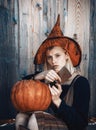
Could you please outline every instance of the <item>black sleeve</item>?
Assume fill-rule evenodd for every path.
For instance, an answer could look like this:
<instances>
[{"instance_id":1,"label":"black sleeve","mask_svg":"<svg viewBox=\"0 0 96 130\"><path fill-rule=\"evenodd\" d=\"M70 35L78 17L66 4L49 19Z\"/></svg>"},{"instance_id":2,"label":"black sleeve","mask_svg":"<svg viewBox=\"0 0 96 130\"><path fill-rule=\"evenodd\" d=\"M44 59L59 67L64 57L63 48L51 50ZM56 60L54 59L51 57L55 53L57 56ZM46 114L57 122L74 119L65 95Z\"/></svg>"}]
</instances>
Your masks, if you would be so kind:
<instances>
[{"instance_id":1,"label":"black sleeve","mask_svg":"<svg viewBox=\"0 0 96 130\"><path fill-rule=\"evenodd\" d=\"M36 74L30 74L28 75L27 75L23 77L22 76L22 80L25 80L34 79L34 75Z\"/></svg>"},{"instance_id":2,"label":"black sleeve","mask_svg":"<svg viewBox=\"0 0 96 130\"><path fill-rule=\"evenodd\" d=\"M30 74L23 77L22 76L22 80L25 80L34 79L34 76L39 73L41 72L38 71L33 74Z\"/></svg>"},{"instance_id":3,"label":"black sleeve","mask_svg":"<svg viewBox=\"0 0 96 130\"><path fill-rule=\"evenodd\" d=\"M31 79L36 80L34 78L36 74L40 73L42 71L38 72L40 71L33 73L35 74L30 74L23 77L22 76L22 80L29 80ZM39 81L44 82L46 81L43 79Z\"/></svg>"},{"instance_id":4,"label":"black sleeve","mask_svg":"<svg viewBox=\"0 0 96 130\"><path fill-rule=\"evenodd\" d=\"M87 121L88 117L89 104L90 96L90 88L89 83L87 79L83 77L79 77L74 84L74 91L73 104L72 106L68 106L64 101L63 99L58 110L57 108L57 111L56 111L59 118L63 119L69 127L69 128L73 128L73 129L77 127L78 129L87 126L88 120Z\"/></svg>"}]
</instances>

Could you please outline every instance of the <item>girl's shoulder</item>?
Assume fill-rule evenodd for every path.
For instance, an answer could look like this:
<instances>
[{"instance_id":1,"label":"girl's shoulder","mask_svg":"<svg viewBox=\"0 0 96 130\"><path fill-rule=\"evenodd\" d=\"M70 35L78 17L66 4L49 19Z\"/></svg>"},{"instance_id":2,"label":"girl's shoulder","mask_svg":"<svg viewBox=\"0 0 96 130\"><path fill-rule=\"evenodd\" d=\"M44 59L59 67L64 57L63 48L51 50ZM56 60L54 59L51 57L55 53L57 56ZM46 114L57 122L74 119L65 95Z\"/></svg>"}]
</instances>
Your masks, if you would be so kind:
<instances>
[{"instance_id":1,"label":"girl's shoulder","mask_svg":"<svg viewBox=\"0 0 96 130\"><path fill-rule=\"evenodd\" d=\"M75 83L81 82L79 83L89 82L87 78L81 75L76 75L73 80L72 82L77 82Z\"/></svg>"},{"instance_id":2,"label":"girl's shoulder","mask_svg":"<svg viewBox=\"0 0 96 130\"><path fill-rule=\"evenodd\" d=\"M73 80L71 84L71 87L73 83L74 85L74 89L79 89L80 90L81 89L86 90L90 90L90 86L89 82L87 78L81 75L77 75Z\"/></svg>"}]
</instances>

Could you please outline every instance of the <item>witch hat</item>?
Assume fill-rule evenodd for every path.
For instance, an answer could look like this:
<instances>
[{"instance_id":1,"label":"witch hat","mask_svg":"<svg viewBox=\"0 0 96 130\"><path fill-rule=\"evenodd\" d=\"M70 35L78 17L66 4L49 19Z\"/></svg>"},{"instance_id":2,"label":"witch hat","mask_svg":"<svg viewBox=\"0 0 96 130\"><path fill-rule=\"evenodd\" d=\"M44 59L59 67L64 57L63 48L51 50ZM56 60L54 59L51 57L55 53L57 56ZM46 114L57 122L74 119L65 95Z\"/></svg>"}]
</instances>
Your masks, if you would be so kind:
<instances>
[{"instance_id":1,"label":"witch hat","mask_svg":"<svg viewBox=\"0 0 96 130\"><path fill-rule=\"evenodd\" d=\"M42 43L37 51L37 52L34 59L34 64L44 64L46 57L46 50L50 47L55 46L59 46L61 47L68 52L69 55L74 67L78 66L80 64L81 60L81 49L79 45L74 39L67 37L64 36L62 30L61 32L60 23L60 15L58 15L57 21L48 37L47 38L47 39L42 42L44 43Z\"/></svg>"}]
</instances>

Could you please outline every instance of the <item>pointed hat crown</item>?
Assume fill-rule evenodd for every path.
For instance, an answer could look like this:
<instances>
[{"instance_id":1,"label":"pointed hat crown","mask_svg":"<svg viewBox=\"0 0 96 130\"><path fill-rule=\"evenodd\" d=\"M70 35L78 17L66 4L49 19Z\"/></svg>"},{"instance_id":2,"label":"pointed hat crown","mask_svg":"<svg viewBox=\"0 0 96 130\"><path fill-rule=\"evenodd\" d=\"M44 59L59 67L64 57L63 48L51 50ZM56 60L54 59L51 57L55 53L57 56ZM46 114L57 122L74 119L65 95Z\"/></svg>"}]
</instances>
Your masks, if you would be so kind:
<instances>
[{"instance_id":1,"label":"pointed hat crown","mask_svg":"<svg viewBox=\"0 0 96 130\"><path fill-rule=\"evenodd\" d=\"M52 38L64 37L63 34L62 30L61 32L60 23L60 14L59 14L56 22L51 32L48 37L49 38L47 39Z\"/></svg>"},{"instance_id":2,"label":"pointed hat crown","mask_svg":"<svg viewBox=\"0 0 96 130\"><path fill-rule=\"evenodd\" d=\"M64 36L61 30L60 25L60 16L59 14L56 22L52 30L46 40L44 41L43 42L40 46L39 49L38 49L34 59L34 63L37 64L44 64L46 57L46 50L50 47L55 46L59 46L61 47L68 52L69 55L74 67L78 66L80 64L81 60L81 56L82 52L81 54L81 49L79 45L74 39L67 37Z\"/></svg>"}]
</instances>

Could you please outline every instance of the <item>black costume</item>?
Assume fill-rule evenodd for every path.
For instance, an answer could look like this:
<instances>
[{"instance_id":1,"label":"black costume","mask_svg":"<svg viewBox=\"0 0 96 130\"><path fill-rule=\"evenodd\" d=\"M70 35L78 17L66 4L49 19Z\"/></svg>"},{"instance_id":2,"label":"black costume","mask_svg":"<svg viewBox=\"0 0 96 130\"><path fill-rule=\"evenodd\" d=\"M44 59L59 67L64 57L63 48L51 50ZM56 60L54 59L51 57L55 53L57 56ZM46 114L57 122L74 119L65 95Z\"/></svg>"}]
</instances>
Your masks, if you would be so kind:
<instances>
[{"instance_id":1,"label":"black costume","mask_svg":"<svg viewBox=\"0 0 96 130\"><path fill-rule=\"evenodd\" d=\"M88 80L84 77L83 76L79 76L76 80L76 76L70 85L62 85L62 88L63 90L60 97L61 97L62 101L59 108L58 109L54 106L56 105L51 104L51 107L54 112L55 114L56 112L56 116L63 120L68 126L70 130L80 129L81 130L87 126L88 122L88 114L89 108L90 92L90 88ZM69 97L74 99L73 100L72 106L67 105L65 101L63 100L71 86L73 87L73 97Z\"/></svg>"},{"instance_id":2,"label":"black costume","mask_svg":"<svg viewBox=\"0 0 96 130\"><path fill-rule=\"evenodd\" d=\"M49 129L56 130L85 130L85 129L88 124L88 113L89 109L90 91L90 86L88 81L85 77L77 75L73 80L70 85L68 84L62 85L62 90L63 90L60 96L60 97L62 100L62 101L59 108L57 108L52 102L49 108L45 111L57 117L57 119L54 118L55 117L50 117L42 112L37 114L36 112L36 115L37 121L39 125L40 129L42 126L39 124L43 124L40 122L42 122L46 124L45 127L43 126L45 128L50 126L50 121L48 120L51 120L51 126L50 128L47 128L47 130L51 130ZM28 79L32 78L33 75L29 75L31 76L24 77L23 79ZM69 128L63 128L62 123L64 122L67 126ZM42 121L40 121L40 118L42 118ZM55 123L53 120L55 119L56 121ZM67 97L67 102L66 99L66 95ZM56 127L55 129L53 128ZM70 94L69 92L70 90ZM52 120L53 122L52 124ZM58 125L58 129L57 127Z\"/></svg>"}]
</instances>

